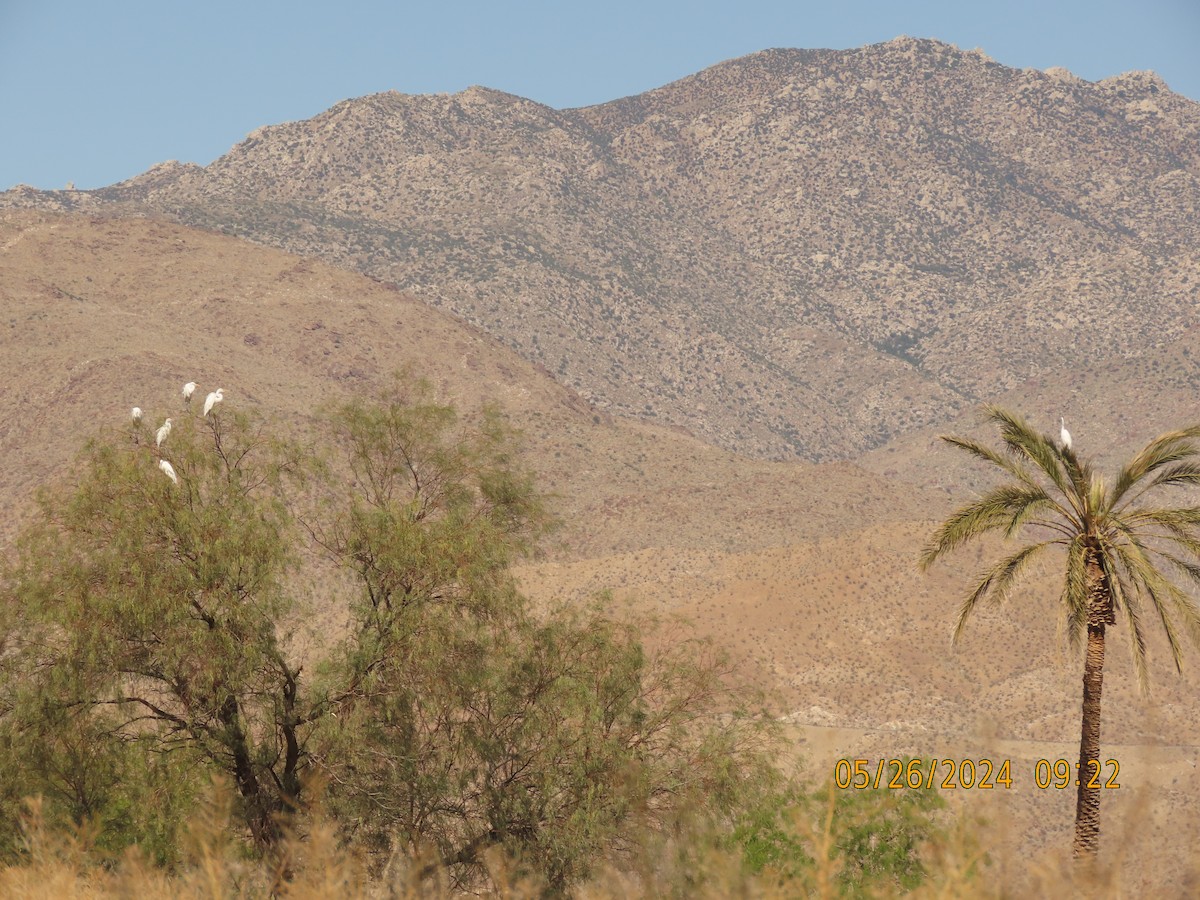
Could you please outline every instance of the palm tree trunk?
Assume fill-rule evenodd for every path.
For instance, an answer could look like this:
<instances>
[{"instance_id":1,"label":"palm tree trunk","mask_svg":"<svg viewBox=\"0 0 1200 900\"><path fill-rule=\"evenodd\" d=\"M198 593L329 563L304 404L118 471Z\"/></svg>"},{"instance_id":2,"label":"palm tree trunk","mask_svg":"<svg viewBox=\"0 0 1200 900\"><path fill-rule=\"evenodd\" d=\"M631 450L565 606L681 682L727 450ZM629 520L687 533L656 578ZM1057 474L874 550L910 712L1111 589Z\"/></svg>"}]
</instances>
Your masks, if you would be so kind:
<instances>
[{"instance_id":1,"label":"palm tree trunk","mask_svg":"<svg viewBox=\"0 0 1200 900\"><path fill-rule=\"evenodd\" d=\"M1096 786L1099 780L1092 777L1100 760L1100 694L1104 685L1104 622L1088 626L1087 654L1083 664L1083 730L1079 740L1079 769L1075 772L1080 784L1075 803L1075 839L1074 852L1076 857L1094 857L1100 848L1100 787L1088 787L1089 780Z\"/></svg>"},{"instance_id":2,"label":"palm tree trunk","mask_svg":"<svg viewBox=\"0 0 1200 900\"><path fill-rule=\"evenodd\" d=\"M1100 561L1098 549L1092 546L1089 550L1086 567L1088 586L1087 630L1088 634L1084 666L1081 738L1079 759L1076 774L1078 788L1073 853L1076 858L1093 858L1099 848L1099 833L1101 788L1099 784L1101 706L1106 626L1115 623L1112 593Z\"/></svg>"}]
</instances>

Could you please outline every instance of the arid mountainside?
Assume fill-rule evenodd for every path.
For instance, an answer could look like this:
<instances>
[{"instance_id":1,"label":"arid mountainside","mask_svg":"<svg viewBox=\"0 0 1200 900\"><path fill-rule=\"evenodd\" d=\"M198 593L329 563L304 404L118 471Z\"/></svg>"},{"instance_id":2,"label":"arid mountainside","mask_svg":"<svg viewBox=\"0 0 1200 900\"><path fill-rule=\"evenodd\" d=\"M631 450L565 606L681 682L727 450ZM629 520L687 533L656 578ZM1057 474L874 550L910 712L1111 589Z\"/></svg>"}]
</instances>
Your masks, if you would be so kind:
<instances>
[{"instance_id":1,"label":"arid mountainside","mask_svg":"<svg viewBox=\"0 0 1200 900\"><path fill-rule=\"evenodd\" d=\"M651 547L770 546L790 535L807 537L922 514L906 485L897 489L849 463L813 464L747 460L674 429L614 418L594 408L479 330L360 275L230 238L162 222L8 211L0 213L0 447L0 502L5 510L27 510L34 487L68 470L73 451L101 425L122 426L134 404L156 422L182 408L180 385L196 379L202 393L224 385L228 397L262 409L286 423L303 424L325 403L371 393L405 366L431 380L441 396L468 412L495 401L525 434L540 483L558 496L556 508L569 526L559 537L559 551L572 556L597 556ZM0 543L10 536L19 516L0 521ZM844 506L846 489L858 497L853 517Z\"/></svg>"},{"instance_id":2,"label":"arid mountainside","mask_svg":"<svg viewBox=\"0 0 1200 900\"><path fill-rule=\"evenodd\" d=\"M343 102L313 119L260 129L208 167L167 163L127 182L94 192L8 191L0 203L165 216L358 269L476 324L605 410L683 426L719 446L758 456L844 458L973 408L977 402L1039 381L1078 390L1081 375L1159 351L1196 328L1200 278L1200 105L1174 94L1154 74L1137 72L1090 84L1062 71L1017 70L933 40L900 39L851 51L772 50L737 59L644 94L589 108L561 111L481 87L450 95L381 94Z\"/></svg>"},{"instance_id":3,"label":"arid mountainside","mask_svg":"<svg viewBox=\"0 0 1200 900\"><path fill-rule=\"evenodd\" d=\"M130 405L142 405L153 423L183 412L178 389L188 379L226 388L227 402L256 406L290 426L303 427L320 404L376 389L395 370L409 364L467 410L494 399L526 433L529 457L566 523L545 557L522 568L522 584L537 599L582 598L606 589L643 611L682 612L735 658L740 674L777 693L776 702L814 776L824 776L838 757L1010 758L1014 769L1014 793L949 792L972 810L990 801L990 817L1012 829L1002 839L1018 861L1070 843L1070 795L1032 786L1036 759L1071 758L1078 735L1078 666L1055 645L1054 572L1047 569L1005 610L985 612L956 651L947 642L959 595L983 557L974 551L924 577L914 561L933 524L980 479L918 432L863 459L866 466L894 473L872 474L855 462L770 462L732 454L675 429L607 415L473 327L360 275L232 238L159 221L7 210L0 216L0 438L0 508L13 513L0 522L0 545L9 545L36 486L69 470L74 449L99 427L124 425ZM1197 738L1197 665L1178 679L1155 643L1152 696L1137 698L1122 631L1115 639L1106 694L1104 746L1121 764L1125 788L1106 799L1107 835L1129 835L1138 863L1128 871L1131 884L1178 889L1190 858L1181 844L1200 815L1200 792L1191 776ZM1147 419L1125 404L1110 437L1115 444L1145 439ZM1094 443L1090 420L1080 420L1079 440ZM973 409L952 429L971 429Z\"/></svg>"}]
</instances>

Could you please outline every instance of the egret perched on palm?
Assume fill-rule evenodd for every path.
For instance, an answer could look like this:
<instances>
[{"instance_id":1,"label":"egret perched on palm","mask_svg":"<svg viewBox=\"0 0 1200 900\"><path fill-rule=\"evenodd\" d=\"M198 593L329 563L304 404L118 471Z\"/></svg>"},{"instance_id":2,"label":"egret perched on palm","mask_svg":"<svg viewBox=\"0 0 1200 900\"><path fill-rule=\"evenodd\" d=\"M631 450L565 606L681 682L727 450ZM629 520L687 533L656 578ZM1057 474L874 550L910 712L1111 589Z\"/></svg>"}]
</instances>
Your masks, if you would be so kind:
<instances>
[{"instance_id":1,"label":"egret perched on palm","mask_svg":"<svg viewBox=\"0 0 1200 900\"><path fill-rule=\"evenodd\" d=\"M1048 551L1061 551L1065 567L1060 609L1073 648L1086 639L1074 846L1075 856L1094 856L1099 845L1100 757L1101 701L1106 628L1122 618L1128 626L1132 658L1143 691L1147 683L1143 620L1148 614L1162 623L1176 669L1181 669L1181 630L1200 644L1200 608L1182 586L1200 586L1200 506L1155 507L1146 502L1152 494L1177 486L1200 486L1200 424L1159 435L1124 465L1111 485L1075 452L1063 419L1060 443L1037 431L1018 415L996 406L988 406L988 419L999 428L1003 444L1000 451L966 438L943 436L946 442L1000 469L1009 480L953 513L933 534L920 560L925 571L947 552L990 533L1029 539L1029 543L982 571L960 607L953 638L957 642L974 610L983 602L1005 602L1033 561Z\"/></svg>"},{"instance_id":2,"label":"egret perched on palm","mask_svg":"<svg viewBox=\"0 0 1200 900\"><path fill-rule=\"evenodd\" d=\"M1072 438L1070 433L1065 426L1065 418L1060 417L1060 440L1062 449L1068 451L1072 449Z\"/></svg>"},{"instance_id":3,"label":"egret perched on palm","mask_svg":"<svg viewBox=\"0 0 1200 900\"><path fill-rule=\"evenodd\" d=\"M203 414L206 418L216 404L223 401L223 388L218 388L217 390L207 395L203 410Z\"/></svg>"}]
</instances>

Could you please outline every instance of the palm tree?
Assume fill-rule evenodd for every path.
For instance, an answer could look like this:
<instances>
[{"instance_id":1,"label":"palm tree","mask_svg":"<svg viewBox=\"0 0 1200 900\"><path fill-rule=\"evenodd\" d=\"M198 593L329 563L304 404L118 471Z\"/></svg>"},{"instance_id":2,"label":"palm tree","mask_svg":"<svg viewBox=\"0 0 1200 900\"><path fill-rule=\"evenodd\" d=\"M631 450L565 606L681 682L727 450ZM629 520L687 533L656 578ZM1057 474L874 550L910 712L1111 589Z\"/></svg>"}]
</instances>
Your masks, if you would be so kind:
<instances>
[{"instance_id":1,"label":"palm tree","mask_svg":"<svg viewBox=\"0 0 1200 900\"><path fill-rule=\"evenodd\" d=\"M1000 452L973 440L943 435L943 440L1001 469L1010 479L955 512L934 533L920 560L924 571L943 555L970 541L993 532L1029 540L1019 549L984 570L962 603L953 637L956 643L973 611L983 602L1004 602L1034 561L1049 551L1061 551L1066 566L1060 606L1071 646L1077 650L1085 630L1082 719L1074 845L1075 857L1093 857L1098 850L1100 787L1090 776L1100 764L1101 700L1106 627L1123 617L1128 625L1132 656L1142 692L1147 688L1144 615L1159 619L1177 669L1181 670L1181 628L1200 644L1200 609L1180 584L1200 585L1200 506L1156 507L1145 502L1159 488L1200 485L1200 425L1161 434L1124 465L1111 485L1071 448L1069 439L1059 443L1035 430L1022 418L997 406L987 406L988 419L999 427L1004 447Z\"/></svg>"}]
</instances>

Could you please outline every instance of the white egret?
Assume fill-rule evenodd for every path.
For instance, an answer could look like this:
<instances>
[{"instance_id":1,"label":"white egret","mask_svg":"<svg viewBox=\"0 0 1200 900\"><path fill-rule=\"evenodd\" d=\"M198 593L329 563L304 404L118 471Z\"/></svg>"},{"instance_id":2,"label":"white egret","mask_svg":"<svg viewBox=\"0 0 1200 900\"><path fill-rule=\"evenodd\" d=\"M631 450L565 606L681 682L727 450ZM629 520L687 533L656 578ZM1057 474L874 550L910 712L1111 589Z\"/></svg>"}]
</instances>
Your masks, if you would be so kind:
<instances>
[{"instance_id":1,"label":"white egret","mask_svg":"<svg viewBox=\"0 0 1200 900\"><path fill-rule=\"evenodd\" d=\"M142 419L142 411L140 407L134 406L131 411L131 416L132 420L135 424L139 424Z\"/></svg>"},{"instance_id":2,"label":"white egret","mask_svg":"<svg viewBox=\"0 0 1200 900\"><path fill-rule=\"evenodd\" d=\"M178 484L177 476L173 467L170 462L165 459L159 461L159 467L173 483Z\"/></svg>"},{"instance_id":3,"label":"white egret","mask_svg":"<svg viewBox=\"0 0 1200 900\"><path fill-rule=\"evenodd\" d=\"M1072 450L1072 438L1069 432L1065 427L1065 418L1060 417L1060 438L1063 450Z\"/></svg>"},{"instance_id":4,"label":"white egret","mask_svg":"<svg viewBox=\"0 0 1200 900\"><path fill-rule=\"evenodd\" d=\"M185 403L190 403L193 394L197 387L196 382L187 382L182 389L182 395Z\"/></svg>"},{"instance_id":5,"label":"white egret","mask_svg":"<svg viewBox=\"0 0 1200 900\"><path fill-rule=\"evenodd\" d=\"M172 427L172 419L168 417L160 428L156 431L155 440L156 446L160 447L171 431Z\"/></svg>"},{"instance_id":6,"label":"white egret","mask_svg":"<svg viewBox=\"0 0 1200 900\"><path fill-rule=\"evenodd\" d=\"M218 388L217 390L207 395L204 407L203 414L205 418L216 404L223 401L223 388Z\"/></svg>"}]
</instances>

